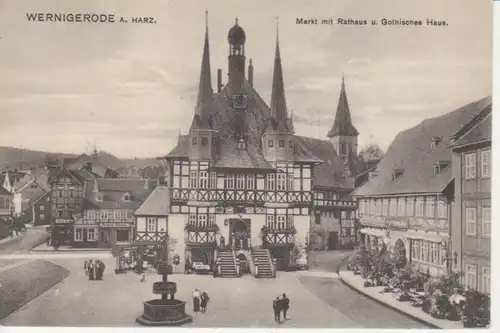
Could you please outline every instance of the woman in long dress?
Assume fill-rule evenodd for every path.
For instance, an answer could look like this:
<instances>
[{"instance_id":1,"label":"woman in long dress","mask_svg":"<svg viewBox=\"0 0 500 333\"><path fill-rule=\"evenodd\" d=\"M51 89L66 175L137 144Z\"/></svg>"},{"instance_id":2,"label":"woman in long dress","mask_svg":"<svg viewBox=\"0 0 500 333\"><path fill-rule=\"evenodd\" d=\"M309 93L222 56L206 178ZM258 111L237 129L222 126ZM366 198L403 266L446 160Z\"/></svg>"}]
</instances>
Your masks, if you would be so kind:
<instances>
[{"instance_id":1,"label":"woman in long dress","mask_svg":"<svg viewBox=\"0 0 500 333\"><path fill-rule=\"evenodd\" d=\"M209 300L209 297L207 293L205 292L204 291L201 295L201 303L200 301L201 312L204 313L206 312L207 305Z\"/></svg>"},{"instance_id":2,"label":"woman in long dress","mask_svg":"<svg viewBox=\"0 0 500 333\"><path fill-rule=\"evenodd\" d=\"M195 289L193 293L193 311L196 313L200 311L200 300L201 294L199 290L200 289Z\"/></svg>"},{"instance_id":3,"label":"woman in long dress","mask_svg":"<svg viewBox=\"0 0 500 333\"><path fill-rule=\"evenodd\" d=\"M95 264L91 261L93 260L89 260L88 267L87 265L88 271L89 280L94 280L95 278Z\"/></svg>"}]
</instances>

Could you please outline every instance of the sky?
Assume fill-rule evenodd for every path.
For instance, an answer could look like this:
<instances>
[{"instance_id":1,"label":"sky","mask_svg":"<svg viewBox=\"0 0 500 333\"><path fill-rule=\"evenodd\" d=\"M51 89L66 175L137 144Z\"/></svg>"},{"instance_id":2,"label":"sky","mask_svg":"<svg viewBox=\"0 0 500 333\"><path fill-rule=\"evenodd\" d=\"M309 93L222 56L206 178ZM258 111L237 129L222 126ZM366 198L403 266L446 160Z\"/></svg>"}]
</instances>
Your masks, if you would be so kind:
<instances>
[{"instance_id":1,"label":"sky","mask_svg":"<svg viewBox=\"0 0 500 333\"><path fill-rule=\"evenodd\" d=\"M276 17L279 17L279 37L288 109L293 111L296 133L325 139L334 119L343 72L353 122L360 133L359 147L375 142L385 150L398 132L414 126L427 118L437 116L491 94L492 84L492 2L488 0L272 0L169 0L70 0L0 0L0 145L54 152L79 153L90 150L93 145L120 157L153 157L166 155L176 144L179 132L187 133L195 106L205 28L205 9L208 15L213 87L216 87L216 69L221 68L226 79L228 49L227 34L237 16L247 36L245 48L247 59L251 58L254 66L254 87L269 105L276 34ZM156 24L33 23L27 21L26 12L114 13L131 21L131 17L154 16ZM383 19L447 20L446 27L401 27L330 25L297 25L296 18Z\"/></svg>"}]
</instances>

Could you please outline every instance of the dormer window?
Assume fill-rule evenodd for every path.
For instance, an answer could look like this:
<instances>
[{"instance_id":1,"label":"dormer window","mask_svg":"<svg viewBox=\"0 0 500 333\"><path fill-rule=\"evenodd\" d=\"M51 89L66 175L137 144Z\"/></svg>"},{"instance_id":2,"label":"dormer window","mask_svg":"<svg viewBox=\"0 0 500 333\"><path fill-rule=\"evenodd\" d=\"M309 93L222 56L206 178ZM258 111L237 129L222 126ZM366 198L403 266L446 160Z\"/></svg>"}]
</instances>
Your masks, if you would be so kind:
<instances>
[{"instance_id":1,"label":"dormer window","mask_svg":"<svg viewBox=\"0 0 500 333\"><path fill-rule=\"evenodd\" d=\"M237 149L241 150L245 150L246 148L246 143L243 139L239 139L241 140L238 140L237 145Z\"/></svg>"},{"instance_id":2,"label":"dormer window","mask_svg":"<svg viewBox=\"0 0 500 333\"><path fill-rule=\"evenodd\" d=\"M279 140L279 146L280 148L284 148L285 146L285 140Z\"/></svg>"},{"instance_id":3,"label":"dormer window","mask_svg":"<svg viewBox=\"0 0 500 333\"><path fill-rule=\"evenodd\" d=\"M450 162L448 161L439 161L435 163L434 168L434 175L438 175L439 174L445 169L449 166Z\"/></svg>"},{"instance_id":4,"label":"dormer window","mask_svg":"<svg viewBox=\"0 0 500 333\"><path fill-rule=\"evenodd\" d=\"M293 142L291 139L289 142L289 148L292 149L293 149Z\"/></svg>"},{"instance_id":5,"label":"dormer window","mask_svg":"<svg viewBox=\"0 0 500 333\"><path fill-rule=\"evenodd\" d=\"M268 147L273 147L274 145L274 141L272 140L268 140Z\"/></svg>"},{"instance_id":6,"label":"dormer window","mask_svg":"<svg viewBox=\"0 0 500 333\"><path fill-rule=\"evenodd\" d=\"M192 140L192 144L193 146L197 145L197 137L193 137Z\"/></svg>"},{"instance_id":7,"label":"dormer window","mask_svg":"<svg viewBox=\"0 0 500 333\"><path fill-rule=\"evenodd\" d=\"M202 138L201 142L203 146L208 145L208 137L202 137Z\"/></svg>"},{"instance_id":8,"label":"dormer window","mask_svg":"<svg viewBox=\"0 0 500 333\"><path fill-rule=\"evenodd\" d=\"M431 140L431 142L430 146L433 151L442 140L442 138L440 137L433 137Z\"/></svg>"},{"instance_id":9,"label":"dormer window","mask_svg":"<svg viewBox=\"0 0 500 333\"><path fill-rule=\"evenodd\" d=\"M96 193L96 201L101 202L103 201L103 197L102 193Z\"/></svg>"},{"instance_id":10,"label":"dormer window","mask_svg":"<svg viewBox=\"0 0 500 333\"><path fill-rule=\"evenodd\" d=\"M394 169L392 175L392 180L394 181L402 175L404 171L403 169Z\"/></svg>"},{"instance_id":11,"label":"dormer window","mask_svg":"<svg viewBox=\"0 0 500 333\"><path fill-rule=\"evenodd\" d=\"M131 197L129 193L125 193L127 194L124 194L123 200L126 202L130 202L131 201Z\"/></svg>"}]
</instances>

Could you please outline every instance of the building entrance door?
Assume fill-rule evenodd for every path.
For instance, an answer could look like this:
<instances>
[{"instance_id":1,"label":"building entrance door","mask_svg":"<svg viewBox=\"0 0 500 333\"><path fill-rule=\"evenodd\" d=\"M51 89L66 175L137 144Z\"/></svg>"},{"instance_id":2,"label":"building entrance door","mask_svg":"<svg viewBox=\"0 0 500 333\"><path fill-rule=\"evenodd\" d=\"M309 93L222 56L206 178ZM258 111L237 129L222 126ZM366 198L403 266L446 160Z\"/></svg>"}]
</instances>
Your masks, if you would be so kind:
<instances>
[{"instance_id":1,"label":"building entrance door","mask_svg":"<svg viewBox=\"0 0 500 333\"><path fill-rule=\"evenodd\" d=\"M110 245L110 234L109 230L101 230L100 232L99 239L100 247L109 247Z\"/></svg>"},{"instance_id":2,"label":"building entrance door","mask_svg":"<svg viewBox=\"0 0 500 333\"><path fill-rule=\"evenodd\" d=\"M250 219L239 219L231 221L230 232L230 243L231 247L237 250L246 250L250 249Z\"/></svg>"}]
</instances>

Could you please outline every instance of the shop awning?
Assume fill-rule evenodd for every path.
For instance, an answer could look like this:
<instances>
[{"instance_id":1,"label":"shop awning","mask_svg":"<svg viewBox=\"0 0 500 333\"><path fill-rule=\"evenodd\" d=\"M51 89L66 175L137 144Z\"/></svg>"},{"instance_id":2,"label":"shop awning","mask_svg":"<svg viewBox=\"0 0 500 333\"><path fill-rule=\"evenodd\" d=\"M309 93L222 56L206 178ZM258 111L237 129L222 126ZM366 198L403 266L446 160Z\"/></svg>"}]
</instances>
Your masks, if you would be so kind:
<instances>
[{"instance_id":1,"label":"shop awning","mask_svg":"<svg viewBox=\"0 0 500 333\"><path fill-rule=\"evenodd\" d=\"M442 242L443 240L447 242L449 237L448 235L439 235L423 233L409 232L404 234L406 238L415 239L425 240L433 242Z\"/></svg>"},{"instance_id":2,"label":"shop awning","mask_svg":"<svg viewBox=\"0 0 500 333\"><path fill-rule=\"evenodd\" d=\"M359 230L361 231L359 232L372 236L381 237L385 237L386 234L385 230L368 228L364 228Z\"/></svg>"}]
</instances>

